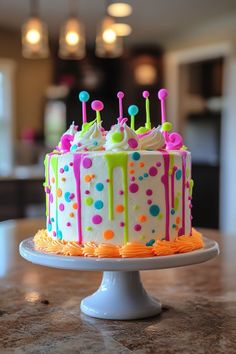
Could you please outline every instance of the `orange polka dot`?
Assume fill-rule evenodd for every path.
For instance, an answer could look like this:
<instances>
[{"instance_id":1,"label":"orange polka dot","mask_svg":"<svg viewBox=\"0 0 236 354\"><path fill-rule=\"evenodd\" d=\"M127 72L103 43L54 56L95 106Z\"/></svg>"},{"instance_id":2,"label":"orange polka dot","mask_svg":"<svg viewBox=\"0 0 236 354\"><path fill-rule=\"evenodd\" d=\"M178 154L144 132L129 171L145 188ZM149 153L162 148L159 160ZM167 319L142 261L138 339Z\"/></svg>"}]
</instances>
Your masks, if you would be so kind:
<instances>
[{"instance_id":1,"label":"orange polka dot","mask_svg":"<svg viewBox=\"0 0 236 354\"><path fill-rule=\"evenodd\" d=\"M131 167L135 166L134 165L134 162L129 162L128 166L129 165Z\"/></svg>"},{"instance_id":2,"label":"orange polka dot","mask_svg":"<svg viewBox=\"0 0 236 354\"><path fill-rule=\"evenodd\" d=\"M85 182L90 182L92 178L90 175L85 175L84 178Z\"/></svg>"},{"instance_id":3,"label":"orange polka dot","mask_svg":"<svg viewBox=\"0 0 236 354\"><path fill-rule=\"evenodd\" d=\"M180 222L180 217L176 217L176 224L179 224Z\"/></svg>"},{"instance_id":4,"label":"orange polka dot","mask_svg":"<svg viewBox=\"0 0 236 354\"><path fill-rule=\"evenodd\" d=\"M130 170L129 172L130 174L134 174L136 172L134 170Z\"/></svg>"},{"instance_id":5,"label":"orange polka dot","mask_svg":"<svg viewBox=\"0 0 236 354\"><path fill-rule=\"evenodd\" d=\"M140 223L141 222L145 222L147 219L146 215L140 215L139 218Z\"/></svg>"},{"instance_id":6,"label":"orange polka dot","mask_svg":"<svg viewBox=\"0 0 236 354\"><path fill-rule=\"evenodd\" d=\"M117 205L116 208L116 210L118 213L122 213L124 210L124 206L122 205Z\"/></svg>"},{"instance_id":7,"label":"orange polka dot","mask_svg":"<svg viewBox=\"0 0 236 354\"><path fill-rule=\"evenodd\" d=\"M103 233L103 238L106 240L112 239L114 236L114 232L113 231L108 229L107 231L106 229Z\"/></svg>"},{"instance_id":8,"label":"orange polka dot","mask_svg":"<svg viewBox=\"0 0 236 354\"><path fill-rule=\"evenodd\" d=\"M59 187L57 190L57 196L60 197L62 196L62 191Z\"/></svg>"},{"instance_id":9,"label":"orange polka dot","mask_svg":"<svg viewBox=\"0 0 236 354\"><path fill-rule=\"evenodd\" d=\"M55 184L55 178L53 176L51 180L53 184L54 182Z\"/></svg>"},{"instance_id":10,"label":"orange polka dot","mask_svg":"<svg viewBox=\"0 0 236 354\"><path fill-rule=\"evenodd\" d=\"M63 177L60 179L64 182L67 180L65 179L67 178Z\"/></svg>"},{"instance_id":11,"label":"orange polka dot","mask_svg":"<svg viewBox=\"0 0 236 354\"><path fill-rule=\"evenodd\" d=\"M94 173L92 176L91 174L91 178L95 178L95 177Z\"/></svg>"},{"instance_id":12,"label":"orange polka dot","mask_svg":"<svg viewBox=\"0 0 236 354\"><path fill-rule=\"evenodd\" d=\"M139 165L141 168L144 167L145 163L144 165L144 162L140 162Z\"/></svg>"},{"instance_id":13,"label":"orange polka dot","mask_svg":"<svg viewBox=\"0 0 236 354\"><path fill-rule=\"evenodd\" d=\"M179 229L178 225L177 227L176 225L175 230L178 231Z\"/></svg>"},{"instance_id":14,"label":"orange polka dot","mask_svg":"<svg viewBox=\"0 0 236 354\"><path fill-rule=\"evenodd\" d=\"M78 204L77 203L73 203L72 207L74 208L72 209L77 209L78 208Z\"/></svg>"},{"instance_id":15,"label":"orange polka dot","mask_svg":"<svg viewBox=\"0 0 236 354\"><path fill-rule=\"evenodd\" d=\"M69 215L70 217L74 217L74 213L72 211Z\"/></svg>"}]
</instances>

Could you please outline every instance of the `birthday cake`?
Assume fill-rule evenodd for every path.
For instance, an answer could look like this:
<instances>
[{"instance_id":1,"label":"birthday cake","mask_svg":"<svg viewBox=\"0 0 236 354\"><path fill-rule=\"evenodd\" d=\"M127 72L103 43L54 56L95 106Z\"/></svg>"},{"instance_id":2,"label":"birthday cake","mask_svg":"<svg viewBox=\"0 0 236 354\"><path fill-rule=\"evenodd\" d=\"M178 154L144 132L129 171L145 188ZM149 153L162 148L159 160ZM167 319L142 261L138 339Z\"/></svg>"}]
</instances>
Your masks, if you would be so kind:
<instances>
[{"instance_id":1,"label":"birthday cake","mask_svg":"<svg viewBox=\"0 0 236 354\"><path fill-rule=\"evenodd\" d=\"M81 130L73 123L63 135L55 151L46 155L45 164L46 218L47 228L38 231L34 238L35 248L41 251L71 256L111 257L153 257L188 252L204 247L201 234L192 228L191 215L193 181L191 177L191 154L184 145L181 135L172 131L172 124L166 121L165 108L165 100L167 96L167 90L163 89L157 94L161 104L162 124L156 128L151 126L149 107L149 92L143 91L146 108L146 124L135 131L135 116L139 113L136 105L129 106L130 126L127 119L123 117L123 91L117 94L119 102L119 117L116 124L107 132L102 126L101 113L104 104L100 101L93 101L91 106L96 113L96 119L88 123L86 108L89 95L85 90L78 95L82 105L83 124Z\"/></svg>"}]
</instances>

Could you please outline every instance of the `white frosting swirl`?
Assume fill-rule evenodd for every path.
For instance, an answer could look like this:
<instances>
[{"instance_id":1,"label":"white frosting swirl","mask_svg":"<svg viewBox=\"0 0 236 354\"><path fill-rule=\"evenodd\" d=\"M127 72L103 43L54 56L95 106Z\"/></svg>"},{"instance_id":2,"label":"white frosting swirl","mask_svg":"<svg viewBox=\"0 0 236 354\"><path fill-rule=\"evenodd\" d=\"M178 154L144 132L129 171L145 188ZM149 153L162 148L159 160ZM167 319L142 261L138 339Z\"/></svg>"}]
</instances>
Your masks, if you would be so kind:
<instances>
[{"instance_id":1,"label":"white frosting swirl","mask_svg":"<svg viewBox=\"0 0 236 354\"><path fill-rule=\"evenodd\" d=\"M106 138L105 149L108 151L115 151L134 150L138 150L139 148L139 140L137 134L129 127L125 123L121 124L119 123L115 125L114 125L108 133L107 132Z\"/></svg>"},{"instance_id":2,"label":"white frosting swirl","mask_svg":"<svg viewBox=\"0 0 236 354\"><path fill-rule=\"evenodd\" d=\"M165 144L165 140L160 130L161 128L161 126L152 129L149 133L144 135L139 139L140 149L143 150L157 150L163 148Z\"/></svg>"},{"instance_id":3,"label":"white frosting swirl","mask_svg":"<svg viewBox=\"0 0 236 354\"><path fill-rule=\"evenodd\" d=\"M72 135L74 136L77 132L78 128L79 127L75 125L74 122L75 121L73 121L69 128L63 135L67 134Z\"/></svg>"},{"instance_id":4,"label":"white frosting swirl","mask_svg":"<svg viewBox=\"0 0 236 354\"><path fill-rule=\"evenodd\" d=\"M103 147L105 143L105 137L103 133L102 132L101 123L97 124L96 122L90 126L85 132L81 131L76 133L74 137L73 141L71 145L71 151L76 151L74 152L86 150L87 151L93 151L102 150Z\"/></svg>"}]
</instances>

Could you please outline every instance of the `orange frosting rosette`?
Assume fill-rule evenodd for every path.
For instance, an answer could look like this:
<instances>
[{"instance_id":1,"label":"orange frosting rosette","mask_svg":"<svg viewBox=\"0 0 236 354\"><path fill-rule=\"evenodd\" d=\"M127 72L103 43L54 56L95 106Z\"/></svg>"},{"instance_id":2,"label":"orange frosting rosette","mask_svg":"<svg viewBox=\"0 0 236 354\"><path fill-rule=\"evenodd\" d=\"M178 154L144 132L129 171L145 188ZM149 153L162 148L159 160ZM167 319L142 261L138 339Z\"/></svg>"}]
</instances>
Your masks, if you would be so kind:
<instances>
[{"instance_id":1,"label":"orange frosting rosette","mask_svg":"<svg viewBox=\"0 0 236 354\"><path fill-rule=\"evenodd\" d=\"M101 258L116 258L120 257L120 247L116 245L112 244L108 244L102 243L103 244L99 244L98 246L95 250L95 256Z\"/></svg>"},{"instance_id":2,"label":"orange frosting rosette","mask_svg":"<svg viewBox=\"0 0 236 354\"><path fill-rule=\"evenodd\" d=\"M143 244L140 242L128 242L127 244L121 247L120 253L121 257L126 258L133 258L146 257L150 257L154 256L154 252L152 247L151 246L147 246Z\"/></svg>"},{"instance_id":3,"label":"orange frosting rosette","mask_svg":"<svg viewBox=\"0 0 236 354\"><path fill-rule=\"evenodd\" d=\"M95 257L95 250L97 247L97 245L93 242L89 242L85 243L82 251L84 256L89 257Z\"/></svg>"},{"instance_id":4,"label":"orange frosting rosette","mask_svg":"<svg viewBox=\"0 0 236 354\"><path fill-rule=\"evenodd\" d=\"M71 256L83 256L82 247L83 246L79 245L76 241L70 241L72 242L67 242L64 246L62 252L64 255Z\"/></svg>"}]
</instances>

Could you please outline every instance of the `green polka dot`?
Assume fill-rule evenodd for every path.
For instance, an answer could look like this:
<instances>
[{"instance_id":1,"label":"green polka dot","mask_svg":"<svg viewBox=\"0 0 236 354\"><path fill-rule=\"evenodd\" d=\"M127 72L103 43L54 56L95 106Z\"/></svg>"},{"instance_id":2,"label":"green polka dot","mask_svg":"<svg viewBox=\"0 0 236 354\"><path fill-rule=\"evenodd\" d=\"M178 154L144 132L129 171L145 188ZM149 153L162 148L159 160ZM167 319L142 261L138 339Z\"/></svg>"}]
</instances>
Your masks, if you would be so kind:
<instances>
[{"instance_id":1,"label":"green polka dot","mask_svg":"<svg viewBox=\"0 0 236 354\"><path fill-rule=\"evenodd\" d=\"M163 214L159 214L158 219L158 220L162 220L163 218Z\"/></svg>"},{"instance_id":2,"label":"green polka dot","mask_svg":"<svg viewBox=\"0 0 236 354\"><path fill-rule=\"evenodd\" d=\"M85 198L85 203L87 206L91 206L93 203L93 198L92 197L89 197Z\"/></svg>"},{"instance_id":3,"label":"green polka dot","mask_svg":"<svg viewBox=\"0 0 236 354\"><path fill-rule=\"evenodd\" d=\"M159 214L160 210L160 209L157 205L153 204L149 209L150 214L155 217Z\"/></svg>"},{"instance_id":4,"label":"green polka dot","mask_svg":"<svg viewBox=\"0 0 236 354\"><path fill-rule=\"evenodd\" d=\"M112 141L112 142L117 143L121 142L123 140L123 136L121 132L117 132L113 133L111 137Z\"/></svg>"},{"instance_id":5,"label":"green polka dot","mask_svg":"<svg viewBox=\"0 0 236 354\"><path fill-rule=\"evenodd\" d=\"M92 227L91 226L87 226L86 229L88 231L92 231Z\"/></svg>"},{"instance_id":6,"label":"green polka dot","mask_svg":"<svg viewBox=\"0 0 236 354\"><path fill-rule=\"evenodd\" d=\"M170 122L166 122L162 124L162 130L165 131L170 131L172 128L172 124Z\"/></svg>"}]
</instances>

